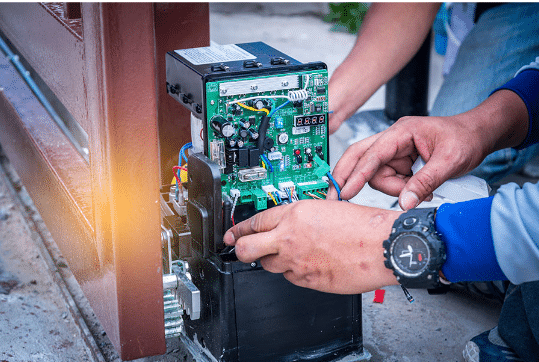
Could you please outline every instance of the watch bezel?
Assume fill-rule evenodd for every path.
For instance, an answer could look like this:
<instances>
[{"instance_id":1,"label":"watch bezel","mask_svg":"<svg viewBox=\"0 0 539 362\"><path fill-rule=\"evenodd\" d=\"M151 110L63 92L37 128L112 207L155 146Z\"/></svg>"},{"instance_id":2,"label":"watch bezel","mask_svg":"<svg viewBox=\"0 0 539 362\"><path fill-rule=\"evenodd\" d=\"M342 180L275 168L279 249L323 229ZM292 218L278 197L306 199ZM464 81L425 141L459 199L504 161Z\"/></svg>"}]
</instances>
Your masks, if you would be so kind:
<instances>
[{"instance_id":1,"label":"watch bezel","mask_svg":"<svg viewBox=\"0 0 539 362\"><path fill-rule=\"evenodd\" d=\"M410 278L416 278L420 277L427 272L428 273L430 269L429 267L432 259L432 251L430 245L424 237L420 234L416 232L405 232L396 236L393 240L390 245L390 249L389 254L391 263L396 271L401 275ZM427 257L427 261L422 268L417 271L418 272L411 273L402 269L396 259L394 251L395 247L402 238L410 236L415 237L421 241L425 247L428 253Z\"/></svg>"}]
</instances>

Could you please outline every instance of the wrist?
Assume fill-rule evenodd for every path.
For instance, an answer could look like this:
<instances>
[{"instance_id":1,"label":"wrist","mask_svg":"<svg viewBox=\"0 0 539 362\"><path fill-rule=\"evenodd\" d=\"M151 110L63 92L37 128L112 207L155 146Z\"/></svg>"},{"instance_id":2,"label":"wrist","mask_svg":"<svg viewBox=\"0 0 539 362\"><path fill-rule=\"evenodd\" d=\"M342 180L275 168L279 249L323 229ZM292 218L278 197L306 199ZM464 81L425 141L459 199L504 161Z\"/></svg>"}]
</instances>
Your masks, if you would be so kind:
<instances>
[{"instance_id":1,"label":"wrist","mask_svg":"<svg viewBox=\"0 0 539 362\"><path fill-rule=\"evenodd\" d=\"M485 145L484 156L501 149L509 147L515 147L523 142L528 132L528 112L525 104L519 96L511 90L502 89L495 92L480 105L467 113L478 119L476 126L476 132L484 141Z\"/></svg>"}]
</instances>

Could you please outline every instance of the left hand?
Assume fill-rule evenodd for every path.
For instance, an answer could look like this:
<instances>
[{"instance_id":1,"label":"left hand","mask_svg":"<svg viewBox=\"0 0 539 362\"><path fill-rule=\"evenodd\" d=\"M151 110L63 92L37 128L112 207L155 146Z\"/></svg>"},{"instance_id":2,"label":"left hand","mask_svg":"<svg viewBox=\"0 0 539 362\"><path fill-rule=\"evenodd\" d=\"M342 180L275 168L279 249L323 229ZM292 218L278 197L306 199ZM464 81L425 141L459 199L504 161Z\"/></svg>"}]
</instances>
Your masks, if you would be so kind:
<instances>
[{"instance_id":1,"label":"left hand","mask_svg":"<svg viewBox=\"0 0 539 362\"><path fill-rule=\"evenodd\" d=\"M224 239L225 244L235 247L237 257L241 262L249 263L259 259L264 269L274 273L283 273L286 279L297 285L325 292L344 294L357 294L383 287L397 282L391 270L385 268L382 243L388 237L395 219L399 216L400 212L366 207L344 202L311 200L304 200L299 202L273 208L257 214L251 218L236 225L226 232Z\"/></svg>"}]
</instances>

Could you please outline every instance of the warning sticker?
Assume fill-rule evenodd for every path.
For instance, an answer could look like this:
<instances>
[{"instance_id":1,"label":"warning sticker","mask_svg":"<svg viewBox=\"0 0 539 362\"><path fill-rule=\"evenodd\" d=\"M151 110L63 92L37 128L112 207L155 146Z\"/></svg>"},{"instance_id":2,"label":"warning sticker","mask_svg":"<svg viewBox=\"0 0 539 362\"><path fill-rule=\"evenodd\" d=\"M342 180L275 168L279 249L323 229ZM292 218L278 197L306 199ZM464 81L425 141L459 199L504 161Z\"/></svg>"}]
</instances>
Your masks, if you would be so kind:
<instances>
[{"instance_id":1,"label":"warning sticker","mask_svg":"<svg viewBox=\"0 0 539 362\"><path fill-rule=\"evenodd\" d=\"M218 45L207 47L178 50L174 51L194 65L198 65L222 62L249 60L255 59L257 57L234 44L230 44L226 45Z\"/></svg>"}]
</instances>

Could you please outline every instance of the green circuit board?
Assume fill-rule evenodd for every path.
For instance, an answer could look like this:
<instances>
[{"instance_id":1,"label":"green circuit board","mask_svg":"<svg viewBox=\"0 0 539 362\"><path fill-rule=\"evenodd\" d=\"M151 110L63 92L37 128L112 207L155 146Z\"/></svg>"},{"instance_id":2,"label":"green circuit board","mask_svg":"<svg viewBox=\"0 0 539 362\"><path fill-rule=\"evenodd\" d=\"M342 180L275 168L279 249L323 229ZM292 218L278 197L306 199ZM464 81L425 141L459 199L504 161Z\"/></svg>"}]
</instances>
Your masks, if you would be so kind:
<instances>
[{"instance_id":1,"label":"green circuit board","mask_svg":"<svg viewBox=\"0 0 539 362\"><path fill-rule=\"evenodd\" d=\"M238 204L254 203L257 210L267 209L267 204L310 198L324 198L328 185L325 173L328 169L328 77L327 70L311 70L305 71L211 82L206 83L206 99L207 115L205 130L207 141L206 155L221 167L222 193L233 197L238 197ZM266 133L260 128L264 118L268 118L268 112L270 116ZM299 97L303 94L303 100L297 101L289 100L290 92Z\"/></svg>"}]
</instances>

